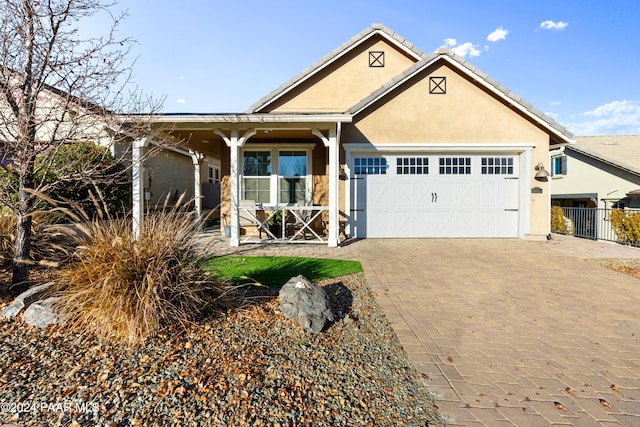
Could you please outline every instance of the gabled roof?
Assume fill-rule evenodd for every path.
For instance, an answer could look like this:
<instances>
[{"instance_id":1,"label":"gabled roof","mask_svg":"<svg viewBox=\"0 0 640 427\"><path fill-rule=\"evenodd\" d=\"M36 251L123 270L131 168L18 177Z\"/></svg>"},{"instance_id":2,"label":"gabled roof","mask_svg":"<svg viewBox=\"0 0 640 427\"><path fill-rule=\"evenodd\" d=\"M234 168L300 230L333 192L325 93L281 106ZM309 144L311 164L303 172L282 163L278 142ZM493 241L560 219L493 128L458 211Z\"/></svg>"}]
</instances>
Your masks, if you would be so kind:
<instances>
[{"instance_id":1,"label":"gabled roof","mask_svg":"<svg viewBox=\"0 0 640 427\"><path fill-rule=\"evenodd\" d=\"M258 101L247 110L247 113L254 113L262 109L292 90L296 87L339 59L363 43L375 36L381 36L411 57L417 61L425 57L424 53L398 34L381 24L373 24L371 27L364 30L318 61Z\"/></svg>"},{"instance_id":2,"label":"gabled roof","mask_svg":"<svg viewBox=\"0 0 640 427\"><path fill-rule=\"evenodd\" d=\"M426 54L393 31L380 24L375 24L366 29L314 64L251 106L247 113L251 114L261 110L298 86L370 38L376 36L381 36L415 59L416 63L369 95L344 113L354 115L363 110L399 86L439 60L445 60L451 66L459 70L504 101L556 136L557 142L561 144L573 144L573 134L541 111L535 108L521 97L512 92L466 61L446 48L441 48L430 54Z\"/></svg>"},{"instance_id":3,"label":"gabled roof","mask_svg":"<svg viewBox=\"0 0 640 427\"><path fill-rule=\"evenodd\" d=\"M640 135L603 135L601 136L582 136L576 138L576 143L566 148L569 149L620 169L640 176Z\"/></svg>"},{"instance_id":4,"label":"gabled roof","mask_svg":"<svg viewBox=\"0 0 640 427\"><path fill-rule=\"evenodd\" d=\"M500 84L453 52L446 48L439 48L437 51L427 56L379 88L350 109L348 113L355 115L380 99L408 80L412 78L439 60L444 60L450 65L466 74L470 79L477 82L506 102L526 115L556 136L562 143L573 144L573 134L555 121L519 96Z\"/></svg>"}]
</instances>

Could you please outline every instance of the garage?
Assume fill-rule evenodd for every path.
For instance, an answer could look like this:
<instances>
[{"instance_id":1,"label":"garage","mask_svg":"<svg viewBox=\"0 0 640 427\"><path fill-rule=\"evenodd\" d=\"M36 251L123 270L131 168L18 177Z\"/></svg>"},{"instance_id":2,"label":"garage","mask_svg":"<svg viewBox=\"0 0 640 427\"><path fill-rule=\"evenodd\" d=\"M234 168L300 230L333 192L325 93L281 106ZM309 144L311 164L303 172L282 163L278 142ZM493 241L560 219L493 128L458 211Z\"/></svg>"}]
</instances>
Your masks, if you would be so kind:
<instances>
[{"instance_id":1,"label":"garage","mask_svg":"<svg viewBox=\"0 0 640 427\"><path fill-rule=\"evenodd\" d=\"M520 188L519 181L519 156L515 154L489 153L485 154L432 154L400 153L380 154L354 153L350 165L351 177L350 181L352 230L354 236L361 238L501 238L518 237Z\"/></svg>"}]
</instances>

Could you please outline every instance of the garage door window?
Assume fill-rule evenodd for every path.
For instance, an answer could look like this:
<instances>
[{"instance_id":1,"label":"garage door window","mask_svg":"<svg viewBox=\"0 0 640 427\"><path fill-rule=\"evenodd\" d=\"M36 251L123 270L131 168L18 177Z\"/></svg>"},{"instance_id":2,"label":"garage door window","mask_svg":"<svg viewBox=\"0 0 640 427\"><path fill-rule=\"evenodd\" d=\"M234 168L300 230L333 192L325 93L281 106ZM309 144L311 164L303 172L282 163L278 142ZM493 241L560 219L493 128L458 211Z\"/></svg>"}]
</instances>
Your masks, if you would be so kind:
<instances>
[{"instance_id":1,"label":"garage door window","mask_svg":"<svg viewBox=\"0 0 640 427\"><path fill-rule=\"evenodd\" d=\"M359 158L354 158L354 174L364 174L373 175L386 174L388 166L385 158L375 157L363 157Z\"/></svg>"},{"instance_id":2,"label":"garage door window","mask_svg":"<svg viewBox=\"0 0 640 427\"><path fill-rule=\"evenodd\" d=\"M397 169L396 171L397 175L426 175L429 173L428 162L428 158L424 157L397 157Z\"/></svg>"},{"instance_id":3,"label":"garage door window","mask_svg":"<svg viewBox=\"0 0 640 427\"><path fill-rule=\"evenodd\" d=\"M512 175L514 171L513 165L514 163L513 158L509 157L482 157L482 166L481 173L484 175Z\"/></svg>"},{"instance_id":4,"label":"garage door window","mask_svg":"<svg viewBox=\"0 0 640 427\"><path fill-rule=\"evenodd\" d=\"M471 157L439 157L439 171L440 175L467 175L471 174Z\"/></svg>"}]
</instances>

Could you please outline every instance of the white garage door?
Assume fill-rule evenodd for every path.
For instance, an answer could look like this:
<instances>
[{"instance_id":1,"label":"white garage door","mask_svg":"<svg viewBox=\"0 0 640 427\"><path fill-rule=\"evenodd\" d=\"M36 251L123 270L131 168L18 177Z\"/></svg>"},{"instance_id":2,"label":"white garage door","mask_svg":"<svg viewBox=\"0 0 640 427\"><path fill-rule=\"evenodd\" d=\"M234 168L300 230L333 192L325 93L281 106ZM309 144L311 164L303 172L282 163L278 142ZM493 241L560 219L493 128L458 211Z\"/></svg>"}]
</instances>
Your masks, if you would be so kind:
<instances>
[{"instance_id":1,"label":"white garage door","mask_svg":"<svg viewBox=\"0 0 640 427\"><path fill-rule=\"evenodd\" d=\"M351 167L352 175L351 182L353 234L358 237L378 238L465 237L518 237L519 210L518 155L410 155L398 154L381 156L371 155L354 156Z\"/></svg>"}]
</instances>

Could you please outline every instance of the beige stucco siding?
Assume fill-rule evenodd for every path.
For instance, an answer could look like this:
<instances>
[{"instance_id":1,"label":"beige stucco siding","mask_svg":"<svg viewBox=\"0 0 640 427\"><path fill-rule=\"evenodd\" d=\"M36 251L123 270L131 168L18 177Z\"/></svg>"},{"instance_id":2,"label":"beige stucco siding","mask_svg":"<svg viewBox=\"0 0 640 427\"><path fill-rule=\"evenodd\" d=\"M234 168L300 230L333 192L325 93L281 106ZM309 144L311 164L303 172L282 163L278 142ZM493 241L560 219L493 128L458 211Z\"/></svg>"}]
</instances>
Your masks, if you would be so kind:
<instances>
[{"instance_id":1,"label":"beige stucco siding","mask_svg":"<svg viewBox=\"0 0 640 427\"><path fill-rule=\"evenodd\" d=\"M344 112L398 74L415 63L415 59L408 57L387 42L379 38L373 38L345 56L313 78L304 84L304 89L294 90L283 99L274 104L271 111L276 112ZM384 67L369 67L369 55L370 51L384 51Z\"/></svg>"},{"instance_id":2,"label":"beige stucco siding","mask_svg":"<svg viewBox=\"0 0 640 427\"><path fill-rule=\"evenodd\" d=\"M548 139L547 134L540 129L489 94L447 66L443 65L427 71L404 87L396 91L393 97L386 98L361 115L355 118L352 126L345 125L343 141L360 142L361 135L365 136L366 141L376 143L497 143L534 142ZM431 77L446 77L446 94L429 94L429 79Z\"/></svg>"}]
</instances>

